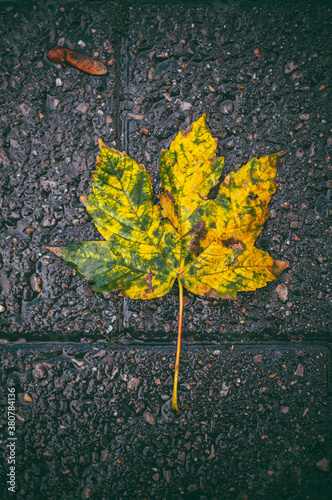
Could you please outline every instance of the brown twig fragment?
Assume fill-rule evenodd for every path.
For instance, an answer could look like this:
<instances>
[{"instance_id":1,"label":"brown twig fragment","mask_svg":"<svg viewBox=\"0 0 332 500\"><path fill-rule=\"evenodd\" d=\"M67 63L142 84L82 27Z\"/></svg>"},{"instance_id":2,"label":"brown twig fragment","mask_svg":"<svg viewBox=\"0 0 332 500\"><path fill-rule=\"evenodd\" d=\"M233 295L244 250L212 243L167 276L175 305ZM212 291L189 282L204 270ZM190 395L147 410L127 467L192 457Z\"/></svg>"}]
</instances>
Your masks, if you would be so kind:
<instances>
[{"instance_id":1,"label":"brown twig fragment","mask_svg":"<svg viewBox=\"0 0 332 500\"><path fill-rule=\"evenodd\" d=\"M63 64L68 63L73 66L87 73L95 75L103 75L107 74L107 69L105 65L99 61L96 61L86 54L75 50L71 50L60 46L56 46L48 51L47 55L49 59L53 62Z\"/></svg>"}]
</instances>

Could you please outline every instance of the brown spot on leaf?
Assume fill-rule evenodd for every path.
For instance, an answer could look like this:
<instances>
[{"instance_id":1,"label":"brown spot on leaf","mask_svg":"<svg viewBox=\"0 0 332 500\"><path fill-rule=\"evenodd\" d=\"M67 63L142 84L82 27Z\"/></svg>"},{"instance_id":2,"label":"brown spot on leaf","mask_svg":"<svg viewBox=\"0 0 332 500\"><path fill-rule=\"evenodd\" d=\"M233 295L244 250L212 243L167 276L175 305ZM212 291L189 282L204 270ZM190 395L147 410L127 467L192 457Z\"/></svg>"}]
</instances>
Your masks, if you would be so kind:
<instances>
[{"instance_id":1,"label":"brown spot on leaf","mask_svg":"<svg viewBox=\"0 0 332 500\"><path fill-rule=\"evenodd\" d=\"M52 247L46 246L46 249L50 251L59 257L62 257L63 253L63 247Z\"/></svg>"},{"instance_id":2,"label":"brown spot on leaf","mask_svg":"<svg viewBox=\"0 0 332 500\"><path fill-rule=\"evenodd\" d=\"M224 300L225 299L232 300L237 300L237 297L233 295L229 294L227 294L223 295Z\"/></svg>"},{"instance_id":3,"label":"brown spot on leaf","mask_svg":"<svg viewBox=\"0 0 332 500\"><path fill-rule=\"evenodd\" d=\"M148 288L147 287L144 291L147 293L154 293L154 289L152 283L153 278L155 275L155 273L153 273L151 267L148 274L143 279L143 280L146 284Z\"/></svg>"},{"instance_id":4,"label":"brown spot on leaf","mask_svg":"<svg viewBox=\"0 0 332 500\"><path fill-rule=\"evenodd\" d=\"M240 240L238 240L234 238L229 238L229 239L221 241L223 246L227 248L233 248L231 249L235 252L243 251L246 250L246 247L244 243Z\"/></svg>"},{"instance_id":5,"label":"brown spot on leaf","mask_svg":"<svg viewBox=\"0 0 332 500\"><path fill-rule=\"evenodd\" d=\"M219 296L214 288L210 288L210 290L204 294L206 297L219 298Z\"/></svg>"},{"instance_id":6,"label":"brown spot on leaf","mask_svg":"<svg viewBox=\"0 0 332 500\"><path fill-rule=\"evenodd\" d=\"M200 247L200 240L201 240L205 239L206 235L205 222L201 220L186 234L194 234L194 236L190 243L189 248L192 252L194 252L196 257L198 256L201 250Z\"/></svg>"},{"instance_id":7,"label":"brown spot on leaf","mask_svg":"<svg viewBox=\"0 0 332 500\"><path fill-rule=\"evenodd\" d=\"M230 184L230 174L229 174L224 178L223 183L226 184L228 187Z\"/></svg>"}]
</instances>

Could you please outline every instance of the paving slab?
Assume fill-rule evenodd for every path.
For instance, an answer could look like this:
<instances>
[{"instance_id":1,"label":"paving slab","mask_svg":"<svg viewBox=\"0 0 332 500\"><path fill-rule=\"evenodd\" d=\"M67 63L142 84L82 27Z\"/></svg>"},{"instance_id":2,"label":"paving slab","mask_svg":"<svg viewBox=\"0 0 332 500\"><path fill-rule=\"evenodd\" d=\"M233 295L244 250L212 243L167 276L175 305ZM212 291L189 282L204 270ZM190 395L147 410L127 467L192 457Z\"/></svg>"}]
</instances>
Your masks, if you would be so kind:
<instances>
[{"instance_id":1,"label":"paving slab","mask_svg":"<svg viewBox=\"0 0 332 500\"><path fill-rule=\"evenodd\" d=\"M270 204L271 214L256 245L278 259L289 259L290 269L264 289L240 294L237 302L200 298L187 293L183 336L189 340L256 340L328 339L331 328L331 273L328 264L331 258L331 137L329 101L331 94L331 14L328 2L193 2L108 2L64 2L60 5L56 2L5 2L0 15L1 33L1 186L2 208L0 278L0 335L8 339L69 340L111 338L125 332L144 340L173 339L176 322L178 292L176 287L164 298L146 302L124 300L115 294L95 294L88 283L73 274L71 269L44 248L100 238L78 197L90 192L91 172L94 168L98 138L127 151L145 164L151 175L156 195L159 188L158 158L162 147L167 147L178 131L206 112L210 128L219 141L218 154L225 156L225 174L253 157L285 149L289 150L277 169L279 188ZM92 77L72 68L58 68L46 58L47 49L59 43L94 54L107 64L112 60L107 77ZM288 298L280 299L276 290L282 283Z\"/></svg>"},{"instance_id":2,"label":"paving slab","mask_svg":"<svg viewBox=\"0 0 332 500\"><path fill-rule=\"evenodd\" d=\"M1 347L1 465L2 499L13 498L5 487L8 447L8 421L7 406L8 388L15 388L16 420L15 440L17 499L24 499L132 499L250 499L265 498L272 499L321 500L330 498L330 437L331 383L329 371L331 351L328 345L295 344L277 345L184 345L180 363L179 398L181 413L177 416L170 411L174 365L174 345L82 345L65 343L5 346Z\"/></svg>"},{"instance_id":3,"label":"paving slab","mask_svg":"<svg viewBox=\"0 0 332 500\"><path fill-rule=\"evenodd\" d=\"M73 276L52 260L45 246L60 244L64 240L94 239L98 235L78 196L89 193L92 170L98 150L98 137L105 137L111 146L116 144L116 56L118 36L114 29L117 20L112 6L107 2L99 3L96 16L96 4L80 2L65 2L63 8L57 2L18 2L3 6L0 16L1 35L0 40L1 62L0 127L2 139L0 145L1 183L1 260L0 327L1 335L13 339L21 337L44 339L79 338L84 330L86 335L99 333L97 326L103 311L112 310L112 300L93 293L87 283L72 283ZM101 77L87 75L75 68L58 66L48 60L46 52L57 44L68 48L82 51L104 62L108 68L108 75ZM105 318L105 329L112 325L112 319Z\"/></svg>"},{"instance_id":4,"label":"paving slab","mask_svg":"<svg viewBox=\"0 0 332 500\"><path fill-rule=\"evenodd\" d=\"M157 192L160 186L158 159L161 148L167 148L179 129L188 127L192 121L206 112L213 135L219 139L219 155L225 157L225 175L253 158L284 149L289 153L279 164L277 179L279 187L270 204L272 217L268 219L258 240L258 246L276 258L286 258L291 262L290 269L267 287L252 293L241 293L237 302L198 298L187 292L188 305L184 320L185 337L193 339L229 339L236 338L255 339L328 338L331 328L331 277L328 270L331 248L330 190L332 186L330 154L330 113L326 107L330 86L329 60L331 37L330 16L325 3L247 2L196 2L151 2L149 6L133 4L128 8L130 21L128 49L129 67L128 85L123 91L130 99L122 104L125 109L122 114L128 136L126 147L131 155L145 164L150 173ZM175 324L171 312L176 307L177 291L175 286L174 291L163 299L164 309L157 301L140 304L131 301L128 306L126 325L143 338L171 334ZM281 300L275 290L282 283L286 289L288 298Z\"/></svg>"}]
</instances>

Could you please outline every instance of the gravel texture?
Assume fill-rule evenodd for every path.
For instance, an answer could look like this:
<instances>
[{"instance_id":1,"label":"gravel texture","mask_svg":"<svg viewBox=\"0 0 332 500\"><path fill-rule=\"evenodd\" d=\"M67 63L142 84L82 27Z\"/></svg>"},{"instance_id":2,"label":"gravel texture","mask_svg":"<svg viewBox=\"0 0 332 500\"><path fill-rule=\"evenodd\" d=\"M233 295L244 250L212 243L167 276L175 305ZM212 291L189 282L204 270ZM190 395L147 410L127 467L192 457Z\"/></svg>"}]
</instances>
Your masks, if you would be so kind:
<instances>
[{"instance_id":1,"label":"gravel texture","mask_svg":"<svg viewBox=\"0 0 332 500\"><path fill-rule=\"evenodd\" d=\"M1 370L0 399L0 499L15 498L7 490L8 388L16 387L17 493L19 500L126 499L268 500L323 500L331 498L330 468L331 454L331 354L328 342L331 329L331 146L331 10L328 2L170 1L0 1L0 340ZM270 204L271 214L256 245L277 259L289 259L291 268L262 290L241 294L236 302L200 298L185 291L183 339L179 384L180 416L170 412L174 365L178 307L178 286L165 297L150 301L132 301L110 293L100 294L45 248L101 238L78 198L91 192L91 174L95 164L98 137L147 165L157 195L160 185L158 160L161 148L167 148L177 132L205 113L218 145L218 154L225 157L225 174L255 157L287 149L278 167L278 190ZM105 63L108 75L97 77L51 63L45 55L55 44L82 51Z\"/></svg>"},{"instance_id":2,"label":"gravel texture","mask_svg":"<svg viewBox=\"0 0 332 500\"><path fill-rule=\"evenodd\" d=\"M17 468L17 498L26 500L59 499L68 500L86 498L102 500L141 499L176 500L187 499L253 499L324 500L330 498L330 474L329 399L328 366L330 362L330 349L324 346L304 345L225 346L221 345L185 346L182 351L180 370L179 399L181 413L175 417L170 411L174 362L174 346L108 346L102 343L93 346L69 344L55 345L51 347L19 345L2 349L0 402L6 408L7 386L16 388L17 439L16 446ZM6 433L7 417L5 410L1 415L2 434L0 476L3 490L2 499L12 498L5 488Z\"/></svg>"},{"instance_id":3,"label":"gravel texture","mask_svg":"<svg viewBox=\"0 0 332 500\"><path fill-rule=\"evenodd\" d=\"M290 269L265 288L252 293L242 293L236 302L199 298L187 293L184 323L184 339L293 339L308 338L327 339L330 330L331 272L327 263L331 255L331 174L330 153L332 142L328 102L331 95L331 13L326 2L210 2L181 2L129 3L126 10L121 3L116 8L108 2L54 2L4 3L0 15L1 141L0 145L2 214L1 218L0 323L1 335L8 339L71 340L108 338L129 332L135 339L174 339L178 302L176 285L167 297L149 302L124 300L115 294L95 294L86 281L72 275L72 270L44 248L100 237L78 197L90 192L91 175L97 153L97 137L128 152L148 167L157 194L159 187L158 157L162 147L167 147L178 131L207 111L209 127L219 140L219 154L225 155L226 173L253 157L285 149L289 154L281 160L278 173L279 188L270 205L272 216L267 222L258 241L259 248L269 251L274 258L290 260ZM60 68L46 60L46 50L57 44L85 51L107 64L110 72L106 77L92 77L72 68ZM283 300L277 290L281 284L284 288Z\"/></svg>"}]
</instances>

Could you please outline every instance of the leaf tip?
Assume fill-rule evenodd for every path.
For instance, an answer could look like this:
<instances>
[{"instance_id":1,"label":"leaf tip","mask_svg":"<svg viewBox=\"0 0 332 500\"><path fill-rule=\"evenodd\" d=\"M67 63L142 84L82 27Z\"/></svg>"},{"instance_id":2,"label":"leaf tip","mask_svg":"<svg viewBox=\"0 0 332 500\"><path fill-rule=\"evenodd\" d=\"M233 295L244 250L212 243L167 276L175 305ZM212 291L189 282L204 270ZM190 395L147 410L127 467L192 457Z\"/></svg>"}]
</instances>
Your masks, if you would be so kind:
<instances>
[{"instance_id":1,"label":"leaf tip","mask_svg":"<svg viewBox=\"0 0 332 500\"><path fill-rule=\"evenodd\" d=\"M107 147L101 138L98 138L98 144L100 149L104 147Z\"/></svg>"},{"instance_id":2,"label":"leaf tip","mask_svg":"<svg viewBox=\"0 0 332 500\"><path fill-rule=\"evenodd\" d=\"M46 249L50 251L59 257L62 257L63 253L63 247L54 247L46 246Z\"/></svg>"},{"instance_id":3,"label":"leaf tip","mask_svg":"<svg viewBox=\"0 0 332 500\"><path fill-rule=\"evenodd\" d=\"M289 267L290 265L289 261L285 260L286 261L282 261L274 260L271 271L272 271L272 274L276 277L283 271Z\"/></svg>"},{"instance_id":4,"label":"leaf tip","mask_svg":"<svg viewBox=\"0 0 332 500\"><path fill-rule=\"evenodd\" d=\"M86 201L88 197L87 195L81 195L80 198L80 200L84 206L86 205Z\"/></svg>"},{"instance_id":5,"label":"leaf tip","mask_svg":"<svg viewBox=\"0 0 332 500\"><path fill-rule=\"evenodd\" d=\"M278 158L279 156L279 158L287 154L288 152L286 148L285 150L283 150L279 152L275 153Z\"/></svg>"}]
</instances>

